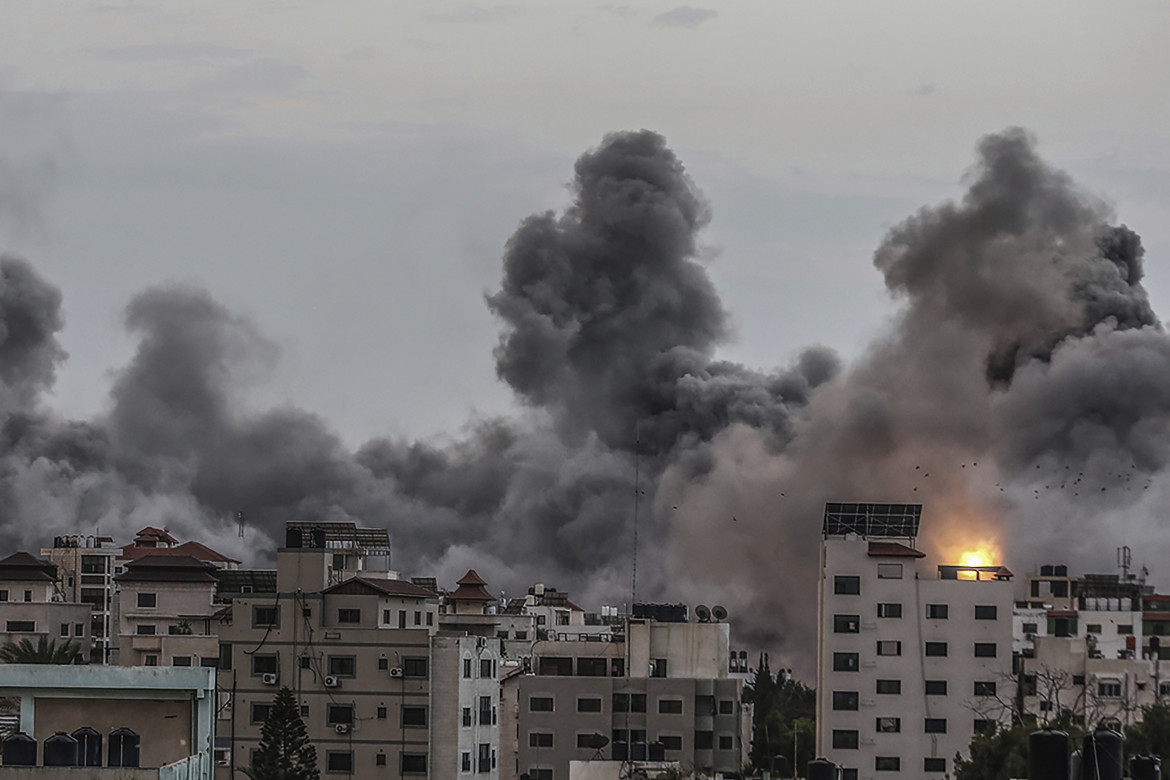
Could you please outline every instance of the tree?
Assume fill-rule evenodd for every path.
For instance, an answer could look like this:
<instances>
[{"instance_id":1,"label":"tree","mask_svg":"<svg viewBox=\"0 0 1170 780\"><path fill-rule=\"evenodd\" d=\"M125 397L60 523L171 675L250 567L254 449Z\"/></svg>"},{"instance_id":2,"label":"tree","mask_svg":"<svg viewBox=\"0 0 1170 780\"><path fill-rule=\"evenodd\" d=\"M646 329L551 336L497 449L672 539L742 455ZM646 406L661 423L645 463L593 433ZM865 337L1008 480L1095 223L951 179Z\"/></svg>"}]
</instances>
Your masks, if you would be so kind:
<instances>
[{"instance_id":1,"label":"tree","mask_svg":"<svg viewBox=\"0 0 1170 780\"><path fill-rule=\"evenodd\" d=\"M969 747L969 760L957 755L954 763L956 780L1005 780L1028 776L1029 736L1039 728L1035 719L1029 716L1009 728L1001 727L974 734ZM1076 745L1083 736L1083 729L1078 723L1078 716L1070 710L1063 710L1059 716L1045 724L1043 728L1064 731L1069 734L1070 745Z\"/></svg>"},{"instance_id":2,"label":"tree","mask_svg":"<svg viewBox=\"0 0 1170 780\"><path fill-rule=\"evenodd\" d=\"M0 646L0 661L15 664L72 664L81 656L81 646L68 640L60 645L44 636L40 636L35 646L28 638L15 642L9 641Z\"/></svg>"},{"instance_id":3,"label":"tree","mask_svg":"<svg viewBox=\"0 0 1170 780\"><path fill-rule=\"evenodd\" d=\"M1170 759L1170 705L1159 702L1142 708L1142 721L1130 726L1125 731L1126 752L1130 755L1157 755L1164 761Z\"/></svg>"},{"instance_id":4,"label":"tree","mask_svg":"<svg viewBox=\"0 0 1170 780\"><path fill-rule=\"evenodd\" d=\"M768 768L770 756L784 756L792 769L799 769L814 757L815 725L815 690L810 688L786 675L783 671L775 676L771 673L767 654L762 654L753 681L745 692L745 699L753 704L753 735L750 758L756 768Z\"/></svg>"},{"instance_id":5,"label":"tree","mask_svg":"<svg viewBox=\"0 0 1170 780\"><path fill-rule=\"evenodd\" d=\"M315 747L309 743L305 726L302 720L292 691L286 686L282 686L278 692L262 729L259 747L255 754L251 768L243 771L254 780L319 780L319 772Z\"/></svg>"}]
</instances>

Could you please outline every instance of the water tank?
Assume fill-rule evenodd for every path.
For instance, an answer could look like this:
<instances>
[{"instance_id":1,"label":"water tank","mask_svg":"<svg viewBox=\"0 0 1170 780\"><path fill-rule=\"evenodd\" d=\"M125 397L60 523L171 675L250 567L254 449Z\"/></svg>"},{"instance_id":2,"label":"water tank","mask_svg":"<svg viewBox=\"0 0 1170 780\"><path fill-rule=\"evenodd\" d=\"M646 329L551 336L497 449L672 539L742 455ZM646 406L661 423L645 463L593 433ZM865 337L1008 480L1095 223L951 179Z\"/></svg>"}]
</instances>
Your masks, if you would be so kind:
<instances>
[{"instance_id":1,"label":"water tank","mask_svg":"<svg viewBox=\"0 0 1170 780\"><path fill-rule=\"evenodd\" d=\"M626 761L629 756L628 743L625 741L616 741L612 743L612 760L617 761Z\"/></svg>"},{"instance_id":2,"label":"water tank","mask_svg":"<svg viewBox=\"0 0 1170 780\"><path fill-rule=\"evenodd\" d=\"M659 741L649 743L648 748L648 752L649 760L653 762L661 762L665 760L665 744Z\"/></svg>"},{"instance_id":3,"label":"water tank","mask_svg":"<svg viewBox=\"0 0 1170 780\"><path fill-rule=\"evenodd\" d=\"M824 758L817 758L807 763L807 780L837 780L837 764Z\"/></svg>"},{"instance_id":4,"label":"water tank","mask_svg":"<svg viewBox=\"0 0 1170 780\"><path fill-rule=\"evenodd\" d=\"M86 766L102 766L102 735L96 730L88 726L84 726L72 732L71 736L78 742L79 758L79 765Z\"/></svg>"},{"instance_id":5,"label":"water tank","mask_svg":"<svg viewBox=\"0 0 1170 780\"><path fill-rule=\"evenodd\" d=\"M1120 734L1100 725L1094 732L1084 736L1082 762L1082 780L1123 780L1123 741Z\"/></svg>"},{"instance_id":6,"label":"water tank","mask_svg":"<svg viewBox=\"0 0 1170 780\"><path fill-rule=\"evenodd\" d=\"M17 732L4 740L2 751L3 765L8 766L35 766L37 762L37 741L23 732Z\"/></svg>"},{"instance_id":7,"label":"water tank","mask_svg":"<svg viewBox=\"0 0 1170 780\"><path fill-rule=\"evenodd\" d=\"M1069 740L1067 732L1045 729L1030 733L1029 740L1028 780L1069 780Z\"/></svg>"},{"instance_id":8,"label":"water tank","mask_svg":"<svg viewBox=\"0 0 1170 780\"><path fill-rule=\"evenodd\" d=\"M109 735L108 750L108 759L107 766L114 767L138 767L140 759L140 738L138 734L127 728L123 727L115 730Z\"/></svg>"},{"instance_id":9,"label":"water tank","mask_svg":"<svg viewBox=\"0 0 1170 780\"><path fill-rule=\"evenodd\" d=\"M632 742L630 746L630 760L635 761L643 761L647 760L647 743L643 741Z\"/></svg>"},{"instance_id":10,"label":"water tank","mask_svg":"<svg viewBox=\"0 0 1170 780\"><path fill-rule=\"evenodd\" d=\"M78 741L71 736L63 732L58 732L45 740L43 751L43 766L79 766L79 749Z\"/></svg>"},{"instance_id":11,"label":"water tank","mask_svg":"<svg viewBox=\"0 0 1170 780\"><path fill-rule=\"evenodd\" d=\"M286 542L285 547L289 549L298 549L303 547L303 536L302 531L298 528L286 528Z\"/></svg>"},{"instance_id":12,"label":"water tank","mask_svg":"<svg viewBox=\"0 0 1170 780\"><path fill-rule=\"evenodd\" d=\"M1148 755L1150 756L1133 756L1130 760L1130 776L1132 780L1161 780L1160 759L1158 756Z\"/></svg>"}]
</instances>

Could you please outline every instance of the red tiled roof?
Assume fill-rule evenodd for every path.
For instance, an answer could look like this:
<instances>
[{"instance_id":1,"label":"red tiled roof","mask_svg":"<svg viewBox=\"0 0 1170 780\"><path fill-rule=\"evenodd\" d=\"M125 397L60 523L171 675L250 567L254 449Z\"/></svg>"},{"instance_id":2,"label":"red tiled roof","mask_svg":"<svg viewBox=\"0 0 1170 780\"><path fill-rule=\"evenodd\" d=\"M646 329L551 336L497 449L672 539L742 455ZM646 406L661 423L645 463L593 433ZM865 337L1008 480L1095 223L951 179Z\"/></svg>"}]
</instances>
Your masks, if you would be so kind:
<instances>
[{"instance_id":1,"label":"red tiled roof","mask_svg":"<svg viewBox=\"0 0 1170 780\"><path fill-rule=\"evenodd\" d=\"M47 560L38 558L27 552L20 551L0 560L0 580L9 581L56 581L56 566Z\"/></svg>"},{"instance_id":2,"label":"red tiled roof","mask_svg":"<svg viewBox=\"0 0 1170 780\"><path fill-rule=\"evenodd\" d=\"M898 542L880 541L869 541L868 554L871 557L908 557L921 558L925 557L925 553L914 549Z\"/></svg>"},{"instance_id":3,"label":"red tiled roof","mask_svg":"<svg viewBox=\"0 0 1170 780\"><path fill-rule=\"evenodd\" d=\"M149 540L167 542L172 544L177 543L176 539L170 535L166 529L160 529L148 526L136 532L135 542L141 540L145 541Z\"/></svg>"},{"instance_id":4,"label":"red tiled roof","mask_svg":"<svg viewBox=\"0 0 1170 780\"><path fill-rule=\"evenodd\" d=\"M361 590L374 591L380 594L394 596L413 598L431 598L434 594L408 581L398 580L369 579L360 577L354 577L325 589L323 592L328 593L334 592L353 593Z\"/></svg>"},{"instance_id":5,"label":"red tiled roof","mask_svg":"<svg viewBox=\"0 0 1170 780\"><path fill-rule=\"evenodd\" d=\"M456 583L460 586L448 596L448 600L479 601L494 601L495 597L486 590L486 583L472 568Z\"/></svg>"},{"instance_id":6,"label":"red tiled roof","mask_svg":"<svg viewBox=\"0 0 1170 780\"><path fill-rule=\"evenodd\" d=\"M198 542L189 541L175 547L164 548L139 547L128 545L123 547L120 559L133 560L148 556L162 555L181 556L190 556L202 561L218 563L240 563L240 561L228 557Z\"/></svg>"}]
</instances>

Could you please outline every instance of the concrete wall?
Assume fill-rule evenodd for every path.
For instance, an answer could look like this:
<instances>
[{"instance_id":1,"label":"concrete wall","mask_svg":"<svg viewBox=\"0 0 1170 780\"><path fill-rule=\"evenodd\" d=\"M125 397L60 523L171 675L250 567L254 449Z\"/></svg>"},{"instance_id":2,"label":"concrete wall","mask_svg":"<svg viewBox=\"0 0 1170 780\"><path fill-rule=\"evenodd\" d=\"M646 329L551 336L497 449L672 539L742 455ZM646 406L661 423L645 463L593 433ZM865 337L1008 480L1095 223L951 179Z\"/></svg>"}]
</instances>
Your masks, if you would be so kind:
<instances>
[{"instance_id":1,"label":"concrete wall","mask_svg":"<svg viewBox=\"0 0 1170 780\"><path fill-rule=\"evenodd\" d=\"M107 699L55 698L36 698L36 724L34 736L43 745L44 740L60 730L69 733L83 726L90 726L103 735L103 752L107 749L109 733L119 728L128 728L140 735L140 762L143 767L159 767L188 757L192 752L192 717L190 701L112 700Z\"/></svg>"}]
</instances>

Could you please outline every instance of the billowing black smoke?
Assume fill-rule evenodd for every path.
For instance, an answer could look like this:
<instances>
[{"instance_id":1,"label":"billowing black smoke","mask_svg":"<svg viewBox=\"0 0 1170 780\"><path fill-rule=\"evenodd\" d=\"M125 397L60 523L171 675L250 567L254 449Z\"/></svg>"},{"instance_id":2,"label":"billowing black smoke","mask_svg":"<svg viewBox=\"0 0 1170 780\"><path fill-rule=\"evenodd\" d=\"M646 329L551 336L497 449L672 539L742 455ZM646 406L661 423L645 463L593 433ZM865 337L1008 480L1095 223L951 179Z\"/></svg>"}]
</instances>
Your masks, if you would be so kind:
<instances>
[{"instance_id":1,"label":"billowing black smoke","mask_svg":"<svg viewBox=\"0 0 1170 780\"><path fill-rule=\"evenodd\" d=\"M116 376L107 413L85 423L59 420L37 402L64 356L54 334L62 327L59 293L21 259L0 261L0 549L35 548L57 533L100 530L123 536L148 522L238 552L231 515L245 511L251 535L246 545L264 561L286 520L348 520L391 529L397 569L451 580L470 565L510 591L540 578L577 591L585 601L623 602L630 596L635 496L640 504L638 598L721 601L732 607L740 635L801 660L810 654L812 591L821 508L826 500L921 501L927 505L924 535L996 537L1028 522L1028 554L1075 530L1091 546L1098 517L1110 507L1141 507L1141 491L1170 459L1170 348L1141 286L1143 252L1136 233L1110 224L1109 211L1039 159L1027 134L1014 130L985 138L964 199L921 211L891 231L874 257L901 309L894 326L844 371L831 351L811 348L786 369L769 374L715 359L729 319L699 258L698 241L710 207L661 136L648 132L612 134L577 162L570 207L525 219L505 248L502 283L486 302L503 323L496 368L527 408L515 419L474 419L451 446L375 438L352 453L320 418L297 408L249 409L241 391L276 359L276 350L252 325L195 288L150 289L129 302L125 324L140 340L134 359Z\"/></svg>"}]
</instances>

